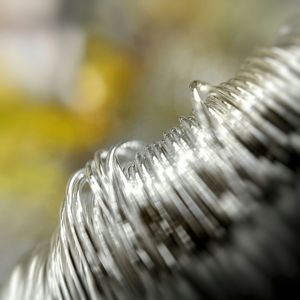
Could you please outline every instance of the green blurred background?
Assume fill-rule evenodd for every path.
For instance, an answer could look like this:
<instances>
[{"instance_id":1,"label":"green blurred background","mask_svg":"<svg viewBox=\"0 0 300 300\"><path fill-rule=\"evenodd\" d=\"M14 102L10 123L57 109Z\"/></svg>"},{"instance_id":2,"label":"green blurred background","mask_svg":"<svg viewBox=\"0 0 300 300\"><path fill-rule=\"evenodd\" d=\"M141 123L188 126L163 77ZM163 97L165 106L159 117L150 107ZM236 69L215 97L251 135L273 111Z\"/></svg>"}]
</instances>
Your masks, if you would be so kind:
<instances>
[{"instance_id":1,"label":"green blurred background","mask_svg":"<svg viewBox=\"0 0 300 300\"><path fill-rule=\"evenodd\" d=\"M200 79L215 84L232 76L242 61L256 46L269 44L283 21L300 9L299 0L244 0L236 1L208 0L122 0L0 0L0 215L0 283L23 255L41 241L49 238L57 222L59 209L68 179L74 171L82 167L96 149L130 139L139 139L151 142L161 136L162 132L175 125L179 115L187 115L191 109L188 85L193 79Z\"/></svg>"}]
</instances>

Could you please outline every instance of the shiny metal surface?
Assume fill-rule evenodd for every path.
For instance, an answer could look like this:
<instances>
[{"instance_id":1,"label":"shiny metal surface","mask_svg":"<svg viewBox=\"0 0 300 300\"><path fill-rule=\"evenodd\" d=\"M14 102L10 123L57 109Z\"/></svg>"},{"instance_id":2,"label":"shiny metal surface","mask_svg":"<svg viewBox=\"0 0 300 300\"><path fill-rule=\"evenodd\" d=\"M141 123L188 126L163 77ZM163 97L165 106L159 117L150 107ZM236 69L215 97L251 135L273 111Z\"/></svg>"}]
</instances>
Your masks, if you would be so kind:
<instances>
[{"instance_id":1,"label":"shiny metal surface","mask_svg":"<svg viewBox=\"0 0 300 300\"><path fill-rule=\"evenodd\" d=\"M190 85L195 112L189 117L180 119L180 125L166 133L161 141L147 146L140 142L130 142L96 153L93 160L73 176L69 183L62 208L59 227L50 244L33 254L29 261L17 267L3 292L3 299L126 299L130 297L147 298L150 290L157 286L158 274L179 269L188 262L190 256L199 253L208 241L221 239L233 224L255 212L264 189L274 180L286 183L293 175L291 158L300 154L300 32L297 23L283 27L278 42L271 48L259 50L246 60L236 77L216 87L196 80Z\"/></svg>"}]
</instances>

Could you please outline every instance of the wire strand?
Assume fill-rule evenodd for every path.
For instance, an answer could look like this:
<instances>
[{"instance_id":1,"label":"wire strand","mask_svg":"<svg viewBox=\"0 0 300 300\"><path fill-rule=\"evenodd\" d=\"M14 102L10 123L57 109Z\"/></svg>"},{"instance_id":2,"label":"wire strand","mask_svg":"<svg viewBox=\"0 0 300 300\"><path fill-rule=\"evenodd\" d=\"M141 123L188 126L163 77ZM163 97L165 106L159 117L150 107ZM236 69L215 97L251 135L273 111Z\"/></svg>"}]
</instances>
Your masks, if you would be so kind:
<instances>
[{"instance_id":1,"label":"wire strand","mask_svg":"<svg viewBox=\"0 0 300 300\"><path fill-rule=\"evenodd\" d=\"M3 299L125 299L125 294L146 299L156 277L179 269L189 261L190 256L200 253L210 241L221 240L228 232L232 225L246 218L259 209L263 193L270 184L276 180L282 183L289 182L293 176L293 169L297 168L300 148L300 37L298 25L284 26L279 40L273 47L259 50L246 60L235 78L216 86L198 81L193 82L190 87L193 100L194 112L190 117L180 119L179 126L167 132L161 141L147 146L137 141L129 142L96 153L93 160L71 178L61 211L59 227L53 238L50 246L33 254L28 262L16 268L4 292Z\"/></svg>"}]
</instances>

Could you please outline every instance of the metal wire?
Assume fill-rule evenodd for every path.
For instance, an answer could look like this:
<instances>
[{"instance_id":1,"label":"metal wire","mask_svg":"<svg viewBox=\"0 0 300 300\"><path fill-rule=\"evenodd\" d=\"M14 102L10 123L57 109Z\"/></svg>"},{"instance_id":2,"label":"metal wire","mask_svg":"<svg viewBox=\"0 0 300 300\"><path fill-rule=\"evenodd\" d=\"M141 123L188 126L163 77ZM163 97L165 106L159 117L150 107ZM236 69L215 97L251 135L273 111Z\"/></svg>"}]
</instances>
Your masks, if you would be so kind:
<instances>
[{"instance_id":1,"label":"metal wire","mask_svg":"<svg viewBox=\"0 0 300 300\"><path fill-rule=\"evenodd\" d=\"M236 77L218 86L195 81L190 86L193 97L194 111L191 117L180 119L180 125L166 133L161 141L147 146L140 142L130 142L113 147L107 151L98 151L90 162L73 176L69 183L60 216L60 223L50 245L39 250L30 257L29 261L17 267L3 292L3 299L135 299L155 299L155 289L159 289L159 282L163 274L173 273L189 264L190 256L199 255L209 242L223 239L228 233L232 225L237 223L258 211L265 190L275 181L283 184L292 180L300 152L300 36L299 26L291 23L282 29L279 41L273 47L259 50L246 60Z\"/></svg>"}]
</instances>

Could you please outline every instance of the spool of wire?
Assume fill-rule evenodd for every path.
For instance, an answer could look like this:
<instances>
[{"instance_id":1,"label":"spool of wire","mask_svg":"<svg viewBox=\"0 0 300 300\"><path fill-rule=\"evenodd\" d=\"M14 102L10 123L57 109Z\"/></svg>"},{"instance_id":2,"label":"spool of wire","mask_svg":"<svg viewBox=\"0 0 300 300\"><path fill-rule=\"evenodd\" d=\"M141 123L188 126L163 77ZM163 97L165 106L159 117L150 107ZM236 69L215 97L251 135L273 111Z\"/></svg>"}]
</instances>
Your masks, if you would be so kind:
<instances>
[{"instance_id":1,"label":"spool of wire","mask_svg":"<svg viewBox=\"0 0 300 300\"><path fill-rule=\"evenodd\" d=\"M195 81L190 86L193 97L194 111L190 117L180 119L180 125L166 133L161 141L147 146L140 142L129 142L95 154L94 159L72 177L69 183L61 211L59 227L50 244L37 250L28 261L16 268L4 289L2 299L169 299L233 299L246 296L273 297L276 290L272 285L279 271L283 281L297 274L296 258L300 251L296 242L300 227L296 220L300 212L297 200L297 191L300 145L300 37L299 23L293 22L283 28L278 42L271 48L259 50L246 60L235 78L217 86ZM292 289L292 280L287 282L287 288Z\"/></svg>"}]
</instances>

